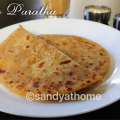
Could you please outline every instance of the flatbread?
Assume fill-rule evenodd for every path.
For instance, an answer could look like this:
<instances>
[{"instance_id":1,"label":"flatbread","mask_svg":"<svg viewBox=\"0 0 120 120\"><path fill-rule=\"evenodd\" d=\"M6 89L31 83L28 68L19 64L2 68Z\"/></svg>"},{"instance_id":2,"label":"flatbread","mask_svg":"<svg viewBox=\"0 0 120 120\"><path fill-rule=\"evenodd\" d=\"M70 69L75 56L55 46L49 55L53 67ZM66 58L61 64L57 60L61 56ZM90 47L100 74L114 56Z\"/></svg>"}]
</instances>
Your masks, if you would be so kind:
<instances>
[{"instance_id":1,"label":"flatbread","mask_svg":"<svg viewBox=\"0 0 120 120\"><path fill-rule=\"evenodd\" d=\"M76 36L68 35L44 35L42 34L37 37L42 39L52 45L58 49L60 50L71 58L78 63L88 69L96 74L103 75L108 71L110 65L110 61L108 53L102 46L92 41L85 38Z\"/></svg>"},{"instance_id":2,"label":"flatbread","mask_svg":"<svg viewBox=\"0 0 120 120\"><path fill-rule=\"evenodd\" d=\"M103 76L97 75L80 65L69 57L63 53L59 50L40 39L39 39L34 35L25 30L22 26L18 26L20 27L12 33L11 34L7 39L0 44L0 83L6 88L13 93L19 96L27 96L25 95L29 92L33 92L35 94L52 94L50 95L56 94L57 91L60 94L66 94L77 91L90 85L100 80L103 80L104 78Z\"/></svg>"}]
</instances>

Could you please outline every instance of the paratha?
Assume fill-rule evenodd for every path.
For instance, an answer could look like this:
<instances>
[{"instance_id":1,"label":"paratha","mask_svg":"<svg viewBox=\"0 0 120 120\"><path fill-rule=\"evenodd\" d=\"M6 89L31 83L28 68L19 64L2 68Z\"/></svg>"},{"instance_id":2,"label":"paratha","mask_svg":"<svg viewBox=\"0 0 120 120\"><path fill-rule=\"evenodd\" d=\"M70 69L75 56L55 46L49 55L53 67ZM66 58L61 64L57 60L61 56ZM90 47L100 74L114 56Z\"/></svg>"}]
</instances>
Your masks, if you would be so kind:
<instances>
[{"instance_id":1,"label":"paratha","mask_svg":"<svg viewBox=\"0 0 120 120\"><path fill-rule=\"evenodd\" d=\"M62 94L71 93L77 91L90 85L96 82L104 79L104 76L101 76L94 73L85 68L74 61L69 57L56 48L42 40L43 39L39 39L34 35L27 31L21 26L19 26L19 28L9 35L7 39L3 41L0 45L0 83L6 88L13 93L19 96L26 96L27 92L31 92L35 94L50 94L52 95L57 93Z\"/></svg>"},{"instance_id":2,"label":"paratha","mask_svg":"<svg viewBox=\"0 0 120 120\"><path fill-rule=\"evenodd\" d=\"M42 34L37 37L42 39L52 45L63 52L64 53L78 63L84 67L88 69L96 74L103 75L108 71L110 65L110 61L108 52L100 45L92 41L85 38L76 36L68 35L44 35Z\"/></svg>"}]
</instances>

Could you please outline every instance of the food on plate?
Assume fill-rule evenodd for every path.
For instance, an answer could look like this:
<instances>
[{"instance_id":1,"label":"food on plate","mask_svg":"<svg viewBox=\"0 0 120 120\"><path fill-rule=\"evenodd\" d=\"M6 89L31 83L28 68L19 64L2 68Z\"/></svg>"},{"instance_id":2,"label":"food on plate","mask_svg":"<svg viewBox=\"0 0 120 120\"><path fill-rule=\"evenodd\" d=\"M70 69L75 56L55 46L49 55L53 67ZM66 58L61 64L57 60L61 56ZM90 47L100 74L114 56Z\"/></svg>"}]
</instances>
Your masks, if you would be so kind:
<instances>
[{"instance_id":1,"label":"food on plate","mask_svg":"<svg viewBox=\"0 0 120 120\"><path fill-rule=\"evenodd\" d=\"M104 76L97 75L96 73L91 71L74 61L69 57L56 48L42 40L43 39L39 39L34 35L25 30L22 26L19 26L19 28L10 34L0 45L0 83L6 88L13 93L19 96L26 96L27 92L31 92L35 94L54 94L57 92L60 94L72 93L88 86L96 82L104 79Z\"/></svg>"},{"instance_id":2,"label":"food on plate","mask_svg":"<svg viewBox=\"0 0 120 120\"><path fill-rule=\"evenodd\" d=\"M71 58L78 63L88 69L96 74L103 75L108 71L110 65L110 61L108 53L102 46L92 41L85 38L71 35L46 35L42 34L37 37L41 39L42 39L48 43L52 45L58 49L60 50Z\"/></svg>"},{"instance_id":3,"label":"food on plate","mask_svg":"<svg viewBox=\"0 0 120 120\"><path fill-rule=\"evenodd\" d=\"M55 47L60 50L71 58L78 63L91 71L92 71L96 74L103 75L108 71L110 65L110 61L108 53L103 47L96 43L92 41L85 38L71 35L46 35L42 34L37 37L40 38L47 42ZM88 87L93 87L97 85L98 85L104 81L99 81Z\"/></svg>"}]
</instances>

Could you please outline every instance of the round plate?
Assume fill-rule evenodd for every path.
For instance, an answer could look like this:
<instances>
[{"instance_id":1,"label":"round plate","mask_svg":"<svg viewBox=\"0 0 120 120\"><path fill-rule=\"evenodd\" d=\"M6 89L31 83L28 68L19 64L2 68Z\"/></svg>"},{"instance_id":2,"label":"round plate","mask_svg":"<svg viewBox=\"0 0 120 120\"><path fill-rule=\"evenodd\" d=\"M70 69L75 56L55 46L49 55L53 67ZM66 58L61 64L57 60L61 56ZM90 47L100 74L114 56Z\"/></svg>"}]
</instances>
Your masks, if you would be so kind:
<instances>
[{"instance_id":1,"label":"round plate","mask_svg":"<svg viewBox=\"0 0 120 120\"><path fill-rule=\"evenodd\" d=\"M65 101L61 102L57 101L31 101L33 102L28 101L24 98L19 97L11 93L7 90L4 87L0 86L0 111L2 111L8 113L22 116L37 117L58 117L69 116L86 113L92 111L99 109L113 103L114 102L118 100L119 100L120 96L120 47L120 32L113 28L99 23L89 21L74 19L45 19L41 20L37 20L25 22L6 27L0 30L0 42L1 42L8 37L8 35L16 29L17 29L19 24L24 25L22 26L30 32L36 35L43 34L61 34L74 35L81 36L96 42L104 47L108 52L110 56L110 62L111 60L109 71L105 74L105 78L106 78L104 83L94 88L90 89L88 93L95 94L101 94L101 98L100 100L92 99L81 101L73 100L75 101Z\"/></svg>"}]
</instances>

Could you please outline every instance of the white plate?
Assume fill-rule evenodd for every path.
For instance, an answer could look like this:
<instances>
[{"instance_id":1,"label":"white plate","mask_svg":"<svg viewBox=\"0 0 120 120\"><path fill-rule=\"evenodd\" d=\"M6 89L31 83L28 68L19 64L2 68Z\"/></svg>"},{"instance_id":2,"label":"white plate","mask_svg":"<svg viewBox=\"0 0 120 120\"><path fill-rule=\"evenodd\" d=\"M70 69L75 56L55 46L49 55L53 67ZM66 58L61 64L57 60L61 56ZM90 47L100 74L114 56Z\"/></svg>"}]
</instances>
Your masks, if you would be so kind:
<instances>
[{"instance_id":1,"label":"white plate","mask_svg":"<svg viewBox=\"0 0 120 120\"><path fill-rule=\"evenodd\" d=\"M109 53L111 62L109 71L105 74L106 79L104 83L104 84L101 85L95 88L90 90L88 93L99 94L101 94L101 100L95 100L75 101L68 101L60 103L58 102L38 102L34 101L30 102L25 99L12 94L4 88L5 87L0 86L0 111L2 111L8 113L22 116L37 117L58 117L69 116L86 113L94 110L99 109L117 101L120 97L120 32L111 27L101 24L93 22L75 19L51 19L47 20L36 20L27 22L19 23L20 24L26 29L30 32L36 35L43 34L64 34L81 36L92 40L98 43L104 47ZM14 30L18 28L18 24L13 25L0 30L0 42L1 42Z\"/></svg>"}]
</instances>

